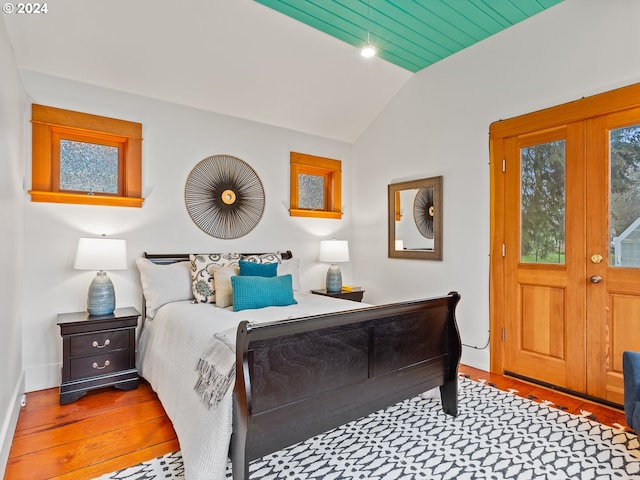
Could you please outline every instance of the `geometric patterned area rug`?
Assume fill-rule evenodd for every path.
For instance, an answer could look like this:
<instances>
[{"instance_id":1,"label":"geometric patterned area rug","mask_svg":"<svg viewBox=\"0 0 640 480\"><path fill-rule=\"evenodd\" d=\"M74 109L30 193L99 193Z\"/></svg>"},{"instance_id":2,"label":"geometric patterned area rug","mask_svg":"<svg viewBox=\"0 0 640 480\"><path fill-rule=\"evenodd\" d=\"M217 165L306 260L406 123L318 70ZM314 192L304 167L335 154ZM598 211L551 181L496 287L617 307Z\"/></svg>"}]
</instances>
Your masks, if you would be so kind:
<instances>
[{"instance_id":1,"label":"geometric patterned area rug","mask_svg":"<svg viewBox=\"0 0 640 480\"><path fill-rule=\"evenodd\" d=\"M455 418L443 413L439 399L419 398L407 400L252 462L249 467L251 480L306 479L338 480L349 479L456 479L532 479L640 479L640 446L638 436L630 432L603 425L587 418L562 411L460 376L459 415ZM180 453L177 452L103 477L98 480L148 480L153 479L180 480L184 478ZM231 479L231 468L228 464L226 476Z\"/></svg>"}]
</instances>

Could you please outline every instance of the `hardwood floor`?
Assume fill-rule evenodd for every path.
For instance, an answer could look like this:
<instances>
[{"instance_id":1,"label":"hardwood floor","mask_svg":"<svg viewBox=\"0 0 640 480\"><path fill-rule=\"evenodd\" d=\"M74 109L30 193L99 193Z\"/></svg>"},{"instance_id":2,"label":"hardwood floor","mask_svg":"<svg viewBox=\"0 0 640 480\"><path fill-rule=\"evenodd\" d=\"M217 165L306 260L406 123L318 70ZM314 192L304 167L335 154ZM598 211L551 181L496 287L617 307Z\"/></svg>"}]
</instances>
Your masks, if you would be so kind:
<instances>
[{"instance_id":1,"label":"hardwood floor","mask_svg":"<svg viewBox=\"0 0 640 480\"><path fill-rule=\"evenodd\" d=\"M48 479L65 480L78 479L87 480L180 449L175 433L157 397L146 382L141 381L138 390L126 391L109 388L91 392L76 402L60 406L57 388L34 392L27 394L27 405L21 410L5 475L5 480L43 480ZM517 394L538 401L551 402L557 407L579 415L582 411L590 412L592 418L608 425L626 425L622 411L566 395L505 376L492 374L462 365L459 372L475 380L481 380L503 390L515 389Z\"/></svg>"},{"instance_id":2,"label":"hardwood floor","mask_svg":"<svg viewBox=\"0 0 640 480\"><path fill-rule=\"evenodd\" d=\"M146 382L141 381L137 390L125 391L109 388L92 391L76 402L60 406L58 388L27 393L27 405L21 410L5 474L5 480L90 479L180 449L172 426L155 394Z\"/></svg>"},{"instance_id":3,"label":"hardwood floor","mask_svg":"<svg viewBox=\"0 0 640 480\"><path fill-rule=\"evenodd\" d=\"M506 376L494 374L470 367L461 365L458 373L468 375L474 380L482 380L504 391L513 390L515 394L538 402L544 402L556 408L578 415L583 415L587 412L586 416L605 425L616 427L621 426L628 429L623 410L614 408L569 395L547 388Z\"/></svg>"}]
</instances>

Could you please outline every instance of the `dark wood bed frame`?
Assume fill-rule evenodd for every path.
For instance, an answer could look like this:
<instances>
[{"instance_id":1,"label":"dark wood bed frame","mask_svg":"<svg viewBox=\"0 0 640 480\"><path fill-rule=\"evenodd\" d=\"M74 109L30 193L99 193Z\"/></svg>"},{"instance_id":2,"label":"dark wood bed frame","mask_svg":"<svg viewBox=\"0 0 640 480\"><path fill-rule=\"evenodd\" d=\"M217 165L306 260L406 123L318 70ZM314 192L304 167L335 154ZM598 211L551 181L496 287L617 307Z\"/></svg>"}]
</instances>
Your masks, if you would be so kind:
<instances>
[{"instance_id":1,"label":"dark wood bed frame","mask_svg":"<svg viewBox=\"0 0 640 480\"><path fill-rule=\"evenodd\" d=\"M457 417L458 409L458 370L461 354L461 342L454 312L461 295L452 291L447 296L362 308L355 310L259 324L242 321L237 330L236 355L236 378L233 396L234 421L230 452L234 480L249 479L249 461L286 447L436 387L440 388L443 411ZM171 263L188 259L188 255L144 255L155 263Z\"/></svg>"}]
</instances>

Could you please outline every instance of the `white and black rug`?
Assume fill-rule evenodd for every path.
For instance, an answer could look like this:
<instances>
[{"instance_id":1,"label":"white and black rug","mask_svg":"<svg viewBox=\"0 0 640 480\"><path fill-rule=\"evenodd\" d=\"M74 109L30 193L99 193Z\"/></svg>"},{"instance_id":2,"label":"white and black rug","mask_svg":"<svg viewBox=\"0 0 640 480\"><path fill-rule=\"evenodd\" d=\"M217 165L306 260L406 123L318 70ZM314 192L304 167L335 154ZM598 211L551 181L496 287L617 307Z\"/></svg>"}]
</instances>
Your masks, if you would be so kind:
<instances>
[{"instance_id":1,"label":"white and black rug","mask_svg":"<svg viewBox=\"0 0 640 480\"><path fill-rule=\"evenodd\" d=\"M574 415L462 377L460 383L459 416L454 418L442 412L440 400L413 398L255 461L250 464L251 479L271 480L282 479L324 479L328 480L357 479L456 479L551 479L640 479L640 445L636 434L603 425L584 417ZM113 474L102 476L99 480L183 479L182 461L179 452ZM228 465L226 477L231 478L231 469Z\"/></svg>"}]
</instances>

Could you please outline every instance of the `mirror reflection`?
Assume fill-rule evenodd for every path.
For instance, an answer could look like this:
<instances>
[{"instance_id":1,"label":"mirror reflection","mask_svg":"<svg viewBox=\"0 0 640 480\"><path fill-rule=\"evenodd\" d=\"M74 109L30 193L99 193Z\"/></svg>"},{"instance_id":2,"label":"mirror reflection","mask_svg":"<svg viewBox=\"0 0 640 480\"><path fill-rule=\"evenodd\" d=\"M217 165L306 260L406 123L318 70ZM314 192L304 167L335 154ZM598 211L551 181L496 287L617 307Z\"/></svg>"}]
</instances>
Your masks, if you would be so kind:
<instances>
[{"instance_id":1,"label":"mirror reflection","mask_svg":"<svg viewBox=\"0 0 640 480\"><path fill-rule=\"evenodd\" d=\"M389 197L389 257L438 260L442 260L442 176L392 184L388 185Z\"/></svg>"}]
</instances>

